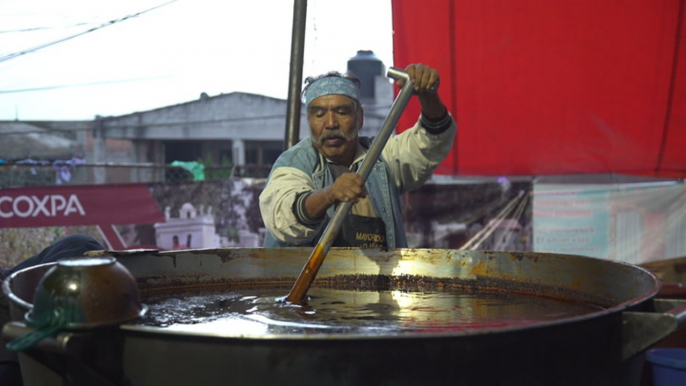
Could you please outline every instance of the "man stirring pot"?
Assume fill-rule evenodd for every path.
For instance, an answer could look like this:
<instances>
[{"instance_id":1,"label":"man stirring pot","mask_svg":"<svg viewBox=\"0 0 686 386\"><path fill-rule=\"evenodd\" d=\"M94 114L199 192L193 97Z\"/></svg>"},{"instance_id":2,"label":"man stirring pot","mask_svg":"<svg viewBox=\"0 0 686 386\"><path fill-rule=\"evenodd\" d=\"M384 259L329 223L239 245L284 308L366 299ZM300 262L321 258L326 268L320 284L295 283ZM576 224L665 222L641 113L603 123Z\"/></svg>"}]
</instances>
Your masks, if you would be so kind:
<instances>
[{"instance_id":1,"label":"man stirring pot","mask_svg":"<svg viewBox=\"0 0 686 386\"><path fill-rule=\"evenodd\" d=\"M374 138L357 136L364 120L360 97L360 82L355 76L332 72L313 78L307 78L303 93L311 135L280 155L271 171L265 188L260 197L261 214L268 231L264 243L264 247L303 246L315 246L339 202L354 202L351 211L345 218L333 246L407 248L407 241L402 217L400 195L421 185L430 178L435 169L450 151L456 132L456 123L438 96L439 76L435 69L421 64L411 64L405 70L413 83L422 111L418 121L412 128L389 139L365 183L356 172ZM398 86L403 87L403 82L398 80Z\"/></svg>"}]
</instances>

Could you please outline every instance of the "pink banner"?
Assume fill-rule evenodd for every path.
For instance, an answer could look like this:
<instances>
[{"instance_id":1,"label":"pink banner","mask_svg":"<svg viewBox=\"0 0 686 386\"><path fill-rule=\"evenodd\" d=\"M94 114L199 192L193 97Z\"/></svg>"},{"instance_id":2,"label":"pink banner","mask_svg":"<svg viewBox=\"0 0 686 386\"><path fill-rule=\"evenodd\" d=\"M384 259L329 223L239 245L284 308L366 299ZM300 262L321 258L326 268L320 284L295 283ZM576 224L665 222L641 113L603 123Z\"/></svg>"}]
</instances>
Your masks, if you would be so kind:
<instances>
[{"instance_id":1,"label":"pink banner","mask_svg":"<svg viewBox=\"0 0 686 386\"><path fill-rule=\"evenodd\" d=\"M146 185L94 185L96 186L35 187L0 190L0 228L9 228L114 224L147 224L164 221L164 217Z\"/></svg>"}]
</instances>

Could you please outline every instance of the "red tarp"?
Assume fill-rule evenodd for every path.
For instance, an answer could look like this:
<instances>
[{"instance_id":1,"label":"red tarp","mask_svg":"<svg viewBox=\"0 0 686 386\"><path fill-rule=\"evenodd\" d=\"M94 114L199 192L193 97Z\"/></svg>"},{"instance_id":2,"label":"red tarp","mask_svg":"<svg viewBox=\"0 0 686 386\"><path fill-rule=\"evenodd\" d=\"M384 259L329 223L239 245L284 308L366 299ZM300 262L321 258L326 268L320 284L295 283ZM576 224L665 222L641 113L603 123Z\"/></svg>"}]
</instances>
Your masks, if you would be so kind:
<instances>
[{"instance_id":1,"label":"red tarp","mask_svg":"<svg viewBox=\"0 0 686 386\"><path fill-rule=\"evenodd\" d=\"M589 173L614 173L686 178L686 26L684 22L684 0L662 0L612 1L582 0L572 1L522 0L514 2L499 0L393 0L394 52L395 66L403 68L409 63L420 62L435 66L441 74L441 97L458 121L458 135L453 152L437 172L443 174L466 175L527 175ZM418 103L414 102L400 121L400 127L410 127L419 112Z\"/></svg>"}]
</instances>

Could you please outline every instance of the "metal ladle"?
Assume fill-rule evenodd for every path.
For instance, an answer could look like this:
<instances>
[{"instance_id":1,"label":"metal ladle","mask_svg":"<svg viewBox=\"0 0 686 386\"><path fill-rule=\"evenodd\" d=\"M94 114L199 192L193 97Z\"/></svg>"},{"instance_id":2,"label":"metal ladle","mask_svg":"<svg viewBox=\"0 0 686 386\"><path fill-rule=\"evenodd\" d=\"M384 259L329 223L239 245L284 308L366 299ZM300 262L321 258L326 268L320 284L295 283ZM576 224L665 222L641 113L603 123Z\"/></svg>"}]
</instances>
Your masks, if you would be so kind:
<instances>
[{"instance_id":1,"label":"metal ladle","mask_svg":"<svg viewBox=\"0 0 686 386\"><path fill-rule=\"evenodd\" d=\"M353 203L349 201L340 203L309 258L303 268L289 294L285 297L286 301L295 304L302 304L304 298L340 229L344 219L352 207ZM403 111L407 105L413 93L414 85L405 71L390 66L387 72L387 76L396 80L404 80L405 83L392 105L388 114L382 125L376 138L370 147L357 173L366 181L372 169L394 129Z\"/></svg>"}]
</instances>

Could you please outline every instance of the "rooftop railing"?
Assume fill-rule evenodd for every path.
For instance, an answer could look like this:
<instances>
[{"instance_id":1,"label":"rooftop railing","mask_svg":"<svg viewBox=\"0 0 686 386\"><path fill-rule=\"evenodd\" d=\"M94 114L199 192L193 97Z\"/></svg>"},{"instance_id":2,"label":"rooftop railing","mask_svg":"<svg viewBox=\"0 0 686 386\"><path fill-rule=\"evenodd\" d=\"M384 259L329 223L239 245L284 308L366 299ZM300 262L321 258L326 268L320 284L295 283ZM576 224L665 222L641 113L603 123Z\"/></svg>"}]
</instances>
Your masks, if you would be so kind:
<instances>
[{"instance_id":1,"label":"rooftop railing","mask_svg":"<svg viewBox=\"0 0 686 386\"><path fill-rule=\"evenodd\" d=\"M213 181L237 177L244 178L267 178L271 165L213 166L201 166L201 172L178 166L147 163L106 163L56 164L48 162L35 161L34 163L12 164L0 164L0 188L35 186L108 184L145 183L203 181Z\"/></svg>"}]
</instances>

